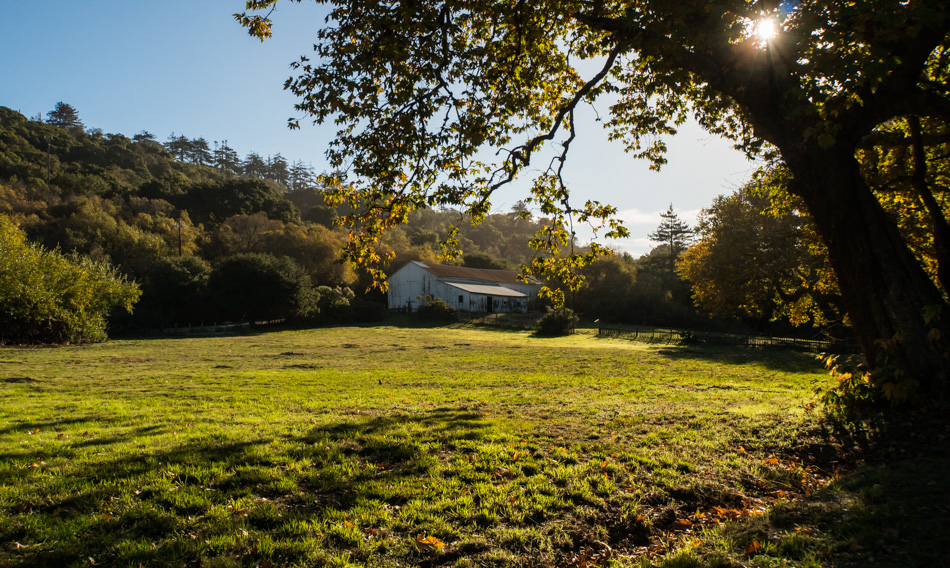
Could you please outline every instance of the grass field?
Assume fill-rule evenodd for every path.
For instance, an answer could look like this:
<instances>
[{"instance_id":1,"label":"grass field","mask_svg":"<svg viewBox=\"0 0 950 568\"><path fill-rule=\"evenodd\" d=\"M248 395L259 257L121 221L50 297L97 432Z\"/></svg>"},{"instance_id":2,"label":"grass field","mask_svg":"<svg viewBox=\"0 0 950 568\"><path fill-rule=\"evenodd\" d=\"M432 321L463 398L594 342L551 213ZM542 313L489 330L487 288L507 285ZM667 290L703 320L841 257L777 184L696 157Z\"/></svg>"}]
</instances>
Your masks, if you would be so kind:
<instances>
[{"instance_id":1,"label":"grass field","mask_svg":"<svg viewBox=\"0 0 950 568\"><path fill-rule=\"evenodd\" d=\"M946 478L948 454L885 445L873 451L892 459L861 466L855 440L827 427L810 408L814 388L829 379L812 356L786 351L654 347L584 334L554 339L535 338L524 332L383 326L330 328L229 337L119 341L75 348L0 348L0 566L523 566L728 566L949 565L950 499ZM921 437L930 442L949 433L943 429Z\"/></svg>"}]
</instances>

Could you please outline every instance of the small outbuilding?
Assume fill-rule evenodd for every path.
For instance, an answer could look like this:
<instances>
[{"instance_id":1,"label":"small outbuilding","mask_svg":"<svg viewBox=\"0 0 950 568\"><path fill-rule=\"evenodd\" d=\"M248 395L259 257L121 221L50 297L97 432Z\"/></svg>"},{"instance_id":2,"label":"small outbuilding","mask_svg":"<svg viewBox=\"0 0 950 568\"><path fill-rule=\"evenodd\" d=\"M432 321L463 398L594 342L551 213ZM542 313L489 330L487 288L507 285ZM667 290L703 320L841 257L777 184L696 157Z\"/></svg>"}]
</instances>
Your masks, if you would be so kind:
<instances>
[{"instance_id":1,"label":"small outbuilding","mask_svg":"<svg viewBox=\"0 0 950 568\"><path fill-rule=\"evenodd\" d=\"M526 312L528 301L536 297L542 285L540 281L530 277L527 282L519 280L519 273L511 270L479 269L411 261L388 278L388 306L390 310L404 310L413 311L426 302L426 297L430 296L442 299L450 306L462 311L481 312Z\"/></svg>"}]
</instances>

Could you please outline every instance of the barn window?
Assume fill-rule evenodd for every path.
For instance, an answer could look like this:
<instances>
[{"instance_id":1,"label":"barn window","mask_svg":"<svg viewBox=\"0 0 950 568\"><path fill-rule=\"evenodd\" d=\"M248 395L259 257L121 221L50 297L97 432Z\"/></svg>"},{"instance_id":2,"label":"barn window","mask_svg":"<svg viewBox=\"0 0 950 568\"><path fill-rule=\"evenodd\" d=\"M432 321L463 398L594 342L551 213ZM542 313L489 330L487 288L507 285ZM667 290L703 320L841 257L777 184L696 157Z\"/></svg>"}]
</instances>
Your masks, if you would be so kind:
<instances>
[{"instance_id":1,"label":"barn window","mask_svg":"<svg viewBox=\"0 0 950 568\"><path fill-rule=\"evenodd\" d=\"M459 295L458 298L458 303L461 304L463 303L463 295Z\"/></svg>"}]
</instances>

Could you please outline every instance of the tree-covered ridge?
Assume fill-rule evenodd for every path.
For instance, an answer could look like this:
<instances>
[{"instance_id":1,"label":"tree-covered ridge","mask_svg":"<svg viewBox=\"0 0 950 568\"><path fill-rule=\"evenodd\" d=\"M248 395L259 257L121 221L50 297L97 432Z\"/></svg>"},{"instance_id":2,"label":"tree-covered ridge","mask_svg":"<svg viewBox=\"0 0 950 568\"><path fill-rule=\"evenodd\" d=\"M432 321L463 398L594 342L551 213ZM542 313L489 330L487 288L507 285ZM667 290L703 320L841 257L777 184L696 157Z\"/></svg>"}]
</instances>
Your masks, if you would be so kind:
<instances>
[{"instance_id":1,"label":"tree-covered ridge","mask_svg":"<svg viewBox=\"0 0 950 568\"><path fill-rule=\"evenodd\" d=\"M362 293L370 282L338 259L347 235L332 223L335 216L348 211L329 204L319 177L290 170L283 183L273 175L275 160L260 160L264 167L253 171L256 153L233 168L172 152L144 131L131 138L74 125L64 128L0 107L0 214L12 219L35 243L111 265L142 286L143 296L133 316L123 321L132 327L207 322L266 316L254 310L241 309L213 288L223 281L214 273L226 260L243 255L268 255L271 259L248 264L264 273L278 268L281 277L299 283L298 269L323 300L299 302L309 291L287 289L287 303L272 310L274 317L314 317L314 307L349 303L348 287ZM489 215L485 223L474 227L466 216L449 209L416 214L411 224L385 233L384 239L397 253L390 271L413 259L438 261L441 241L454 224L460 227L459 238L466 262L497 264L513 267L529 261L532 253L525 243L538 230L539 222L511 213ZM287 306L303 306L295 312ZM370 299L381 300L377 292Z\"/></svg>"}]
</instances>

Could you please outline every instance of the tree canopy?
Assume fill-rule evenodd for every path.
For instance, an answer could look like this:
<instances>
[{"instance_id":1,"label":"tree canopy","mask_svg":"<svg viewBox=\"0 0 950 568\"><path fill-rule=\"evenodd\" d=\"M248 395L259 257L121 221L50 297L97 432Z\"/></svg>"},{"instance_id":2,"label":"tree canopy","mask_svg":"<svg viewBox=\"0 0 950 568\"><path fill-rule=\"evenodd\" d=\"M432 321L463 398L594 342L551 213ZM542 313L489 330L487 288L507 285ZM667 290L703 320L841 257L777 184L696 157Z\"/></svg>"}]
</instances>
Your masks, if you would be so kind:
<instances>
[{"instance_id":1,"label":"tree canopy","mask_svg":"<svg viewBox=\"0 0 950 568\"><path fill-rule=\"evenodd\" d=\"M55 104L55 108L47 113L47 119L48 123L59 128L68 129L76 128L83 129L83 123L79 118L78 111L71 105L61 101Z\"/></svg>"},{"instance_id":2,"label":"tree canopy","mask_svg":"<svg viewBox=\"0 0 950 568\"><path fill-rule=\"evenodd\" d=\"M827 328L829 324L840 323L840 298L833 272L828 264L827 252L806 216L795 210L774 211L769 197L758 190L758 183L754 182L731 195L717 197L709 208L702 211L698 242L684 253L678 266L678 272L691 283L693 298L700 308L711 315L761 318L767 320L787 319L794 325L810 324Z\"/></svg>"},{"instance_id":3,"label":"tree canopy","mask_svg":"<svg viewBox=\"0 0 950 568\"><path fill-rule=\"evenodd\" d=\"M926 393L950 394L949 322L933 316L950 308L869 186L856 155L877 131L905 118L932 125L924 140L950 120L950 10L944 0L799 1L729 0L671 2L663 0L547 0L370 2L365 0L317 0L330 8L326 25L316 31L312 54L301 56L285 86L300 98L296 108L318 123L330 121L338 125L337 137L327 153L333 167L346 168L348 180L340 185L338 196L361 208L347 219L353 229L349 255L360 262L380 260L373 248L382 229L405 221L412 208L462 203L475 219L486 212L492 193L544 157L529 198L552 222L534 245L556 257L573 242L572 222L605 223L610 234L622 232L610 219L613 209L592 201L575 205L560 173L575 135L575 111L580 104L600 104L611 136L658 167L663 166L664 139L690 116L712 133L728 137L750 155L782 162L790 174L788 190L802 200L827 248L849 316L871 365L899 365ZM268 14L278 0L253 0L237 19L262 40L272 32ZM774 37L756 36L757 23L768 21L777 32ZM928 166L937 156L926 153L920 160ZM534 268L553 268L546 261Z\"/></svg>"}]
</instances>

